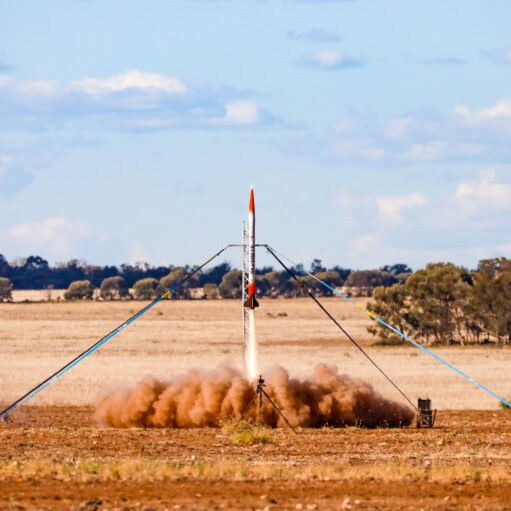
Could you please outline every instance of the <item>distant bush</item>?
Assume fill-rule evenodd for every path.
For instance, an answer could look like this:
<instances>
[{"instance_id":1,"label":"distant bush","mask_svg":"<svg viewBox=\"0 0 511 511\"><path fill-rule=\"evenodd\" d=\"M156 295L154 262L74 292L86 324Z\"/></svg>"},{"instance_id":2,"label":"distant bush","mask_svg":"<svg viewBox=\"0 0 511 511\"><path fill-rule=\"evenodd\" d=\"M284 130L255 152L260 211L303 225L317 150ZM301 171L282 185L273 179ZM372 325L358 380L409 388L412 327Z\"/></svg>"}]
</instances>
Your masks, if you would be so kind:
<instances>
[{"instance_id":1,"label":"distant bush","mask_svg":"<svg viewBox=\"0 0 511 511\"><path fill-rule=\"evenodd\" d=\"M12 301L12 291L13 287L12 283L9 279L4 277L0 277L0 302L8 301Z\"/></svg>"},{"instance_id":2,"label":"distant bush","mask_svg":"<svg viewBox=\"0 0 511 511\"><path fill-rule=\"evenodd\" d=\"M220 296L219 290L217 284L208 283L204 285L204 296L208 299L218 299Z\"/></svg>"},{"instance_id":3,"label":"distant bush","mask_svg":"<svg viewBox=\"0 0 511 511\"><path fill-rule=\"evenodd\" d=\"M135 298L142 300L154 299L158 297L160 293L160 289L158 281L154 278L144 278L136 282L133 287L134 293Z\"/></svg>"},{"instance_id":4,"label":"distant bush","mask_svg":"<svg viewBox=\"0 0 511 511\"><path fill-rule=\"evenodd\" d=\"M378 270L362 270L351 272L345 282L345 286L357 289L360 296L370 296L374 288L382 286L387 287L391 286L399 282L395 275L389 272Z\"/></svg>"},{"instance_id":5,"label":"distant bush","mask_svg":"<svg viewBox=\"0 0 511 511\"><path fill-rule=\"evenodd\" d=\"M130 297L129 290L122 276L112 276L104 279L101 284L100 291L100 297L104 300L109 300L124 299Z\"/></svg>"},{"instance_id":6,"label":"distant bush","mask_svg":"<svg viewBox=\"0 0 511 511\"><path fill-rule=\"evenodd\" d=\"M232 270L223 276L222 280L219 286L219 291L222 298L240 298L242 293L241 289L242 279L242 272L239 270Z\"/></svg>"},{"instance_id":7,"label":"distant bush","mask_svg":"<svg viewBox=\"0 0 511 511\"><path fill-rule=\"evenodd\" d=\"M89 280L81 280L72 282L67 290L64 295L65 300L83 300L92 299L94 290L93 286Z\"/></svg>"},{"instance_id":8,"label":"distant bush","mask_svg":"<svg viewBox=\"0 0 511 511\"><path fill-rule=\"evenodd\" d=\"M187 273L185 268L181 267L176 268L167 275L161 278L159 282L160 286L160 289L162 293L171 289L182 281L186 277ZM189 294L190 295L188 286L185 284L181 285L172 292L172 298L189 298Z\"/></svg>"}]
</instances>

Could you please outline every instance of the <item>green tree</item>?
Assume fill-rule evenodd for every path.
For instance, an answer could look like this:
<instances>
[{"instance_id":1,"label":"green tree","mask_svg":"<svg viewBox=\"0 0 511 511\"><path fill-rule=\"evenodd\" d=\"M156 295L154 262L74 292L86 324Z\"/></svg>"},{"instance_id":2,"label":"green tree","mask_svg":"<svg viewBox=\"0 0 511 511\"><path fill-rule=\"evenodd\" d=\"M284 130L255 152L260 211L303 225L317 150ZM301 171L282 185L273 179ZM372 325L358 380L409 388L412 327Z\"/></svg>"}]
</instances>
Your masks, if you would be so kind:
<instances>
[{"instance_id":1,"label":"green tree","mask_svg":"<svg viewBox=\"0 0 511 511\"><path fill-rule=\"evenodd\" d=\"M509 343L511 339L511 260L501 258L480 261L478 271L473 274L474 285L471 290L471 300L467 310L469 316L474 322L474 330L478 328L487 334L486 338L493 337L497 343Z\"/></svg>"},{"instance_id":2,"label":"green tree","mask_svg":"<svg viewBox=\"0 0 511 511\"><path fill-rule=\"evenodd\" d=\"M13 287L12 283L9 278L4 277L0 277L0 302L8 301L12 301L12 293Z\"/></svg>"},{"instance_id":3,"label":"green tree","mask_svg":"<svg viewBox=\"0 0 511 511\"><path fill-rule=\"evenodd\" d=\"M389 287L380 286L374 289L373 294L373 301L367 304L367 309L384 320L389 324L405 334L412 335L415 329L412 325L417 324L417 320L411 314L408 307L409 300L404 286L400 284L395 284ZM384 326L380 323L375 321L366 329L372 334L378 336L382 344L400 344L405 342L403 338Z\"/></svg>"},{"instance_id":4,"label":"green tree","mask_svg":"<svg viewBox=\"0 0 511 511\"><path fill-rule=\"evenodd\" d=\"M133 286L134 295L136 299L143 300L156 299L160 294L160 290L158 280L150 277L138 280Z\"/></svg>"},{"instance_id":5,"label":"green tree","mask_svg":"<svg viewBox=\"0 0 511 511\"><path fill-rule=\"evenodd\" d=\"M242 283L242 272L239 270L231 270L223 276L222 280L219 286L219 290L221 298L240 298L242 293L241 289Z\"/></svg>"},{"instance_id":6,"label":"green tree","mask_svg":"<svg viewBox=\"0 0 511 511\"><path fill-rule=\"evenodd\" d=\"M71 283L68 288L63 297L67 300L87 300L92 299L94 290L93 286L89 280L79 280Z\"/></svg>"},{"instance_id":7,"label":"green tree","mask_svg":"<svg viewBox=\"0 0 511 511\"><path fill-rule=\"evenodd\" d=\"M436 263L427 265L425 269L417 271L406 280L405 288L409 298L411 316L416 318L419 335L427 342L433 341L437 343L446 344L457 342L464 344L466 337L466 331L465 312L469 297L470 285L469 287L470 275L466 270L451 263Z\"/></svg>"},{"instance_id":8,"label":"green tree","mask_svg":"<svg viewBox=\"0 0 511 511\"><path fill-rule=\"evenodd\" d=\"M123 277L119 276L114 276L112 277L108 277L103 280L100 287L100 297L104 300L109 300L124 299L130 297L129 289L128 288Z\"/></svg>"},{"instance_id":9,"label":"green tree","mask_svg":"<svg viewBox=\"0 0 511 511\"><path fill-rule=\"evenodd\" d=\"M461 343L472 340L473 322L468 317L467 312L470 306L471 287L472 279L468 271L451 263L427 264L425 269L419 270L407 278L404 284L396 284L387 288L379 287L374 290L372 303L368 304L368 309L399 330L424 343L436 342L444 344ZM368 331L378 336L384 342L398 342L399 337L377 322L368 327Z\"/></svg>"}]
</instances>

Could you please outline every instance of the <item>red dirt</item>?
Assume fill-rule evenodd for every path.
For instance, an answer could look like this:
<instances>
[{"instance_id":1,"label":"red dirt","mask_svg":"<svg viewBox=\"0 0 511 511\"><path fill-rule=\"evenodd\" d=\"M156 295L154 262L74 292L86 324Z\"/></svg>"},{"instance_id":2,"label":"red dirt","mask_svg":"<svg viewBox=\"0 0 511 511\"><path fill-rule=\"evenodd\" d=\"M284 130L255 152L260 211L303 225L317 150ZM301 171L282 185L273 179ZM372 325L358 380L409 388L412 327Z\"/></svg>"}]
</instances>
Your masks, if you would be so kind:
<instances>
[{"instance_id":1,"label":"red dirt","mask_svg":"<svg viewBox=\"0 0 511 511\"><path fill-rule=\"evenodd\" d=\"M92 409L81 407L26 407L13 415L9 423L0 425L0 468L14 461L27 463L41 458L64 463L91 460L105 463L114 460L156 460L172 463L201 462L214 465L218 463L282 464L305 469L337 466L357 470L357 476L326 480L314 475L302 481L295 476L255 480L224 477L215 479L193 476L162 480L62 479L47 474L27 476L22 473L0 476L0 509L167 509L376 509L389 510L414 509L511 510L511 413L506 411L492 412L470 411L440 412L434 430L400 429L365 430L360 428L300 430L298 436L287 430L271 431L275 443L261 446L236 446L227 433L215 428L193 429L104 429L96 427L91 420ZM434 474L462 466L477 469L478 477L435 479ZM420 476L416 478L385 475L385 468L403 466L417 469ZM374 469L382 466L382 477L374 476Z\"/></svg>"}]
</instances>

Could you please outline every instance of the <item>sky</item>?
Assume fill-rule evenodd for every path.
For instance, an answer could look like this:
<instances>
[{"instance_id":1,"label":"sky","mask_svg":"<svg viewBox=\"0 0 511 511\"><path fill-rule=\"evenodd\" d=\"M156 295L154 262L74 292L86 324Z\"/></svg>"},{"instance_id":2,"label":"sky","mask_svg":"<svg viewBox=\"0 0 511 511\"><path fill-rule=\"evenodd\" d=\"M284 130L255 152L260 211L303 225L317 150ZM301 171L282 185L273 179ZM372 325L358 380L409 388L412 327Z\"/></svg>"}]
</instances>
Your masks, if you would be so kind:
<instances>
[{"instance_id":1,"label":"sky","mask_svg":"<svg viewBox=\"0 0 511 511\"><path fill-rule=\"evenodd\" d=\"M54 263L76 258L95 264L148 263L181 265L201 263L225 244L239 242L242 220L246 218L250 185L255 191L258 242L269 244L295 261L308 265L314 257L329 265L368 269L402 261L417 269L429 262L450 261L473 268L481 258L511 256L511 2L505 0L423 1L407 0L71 0L0 0L0 252L10 260L37 254ZM225 258L239 267L240 252L234 248ZM262 252L257 265L272 263Z\"/></svg>"}]
</instances>

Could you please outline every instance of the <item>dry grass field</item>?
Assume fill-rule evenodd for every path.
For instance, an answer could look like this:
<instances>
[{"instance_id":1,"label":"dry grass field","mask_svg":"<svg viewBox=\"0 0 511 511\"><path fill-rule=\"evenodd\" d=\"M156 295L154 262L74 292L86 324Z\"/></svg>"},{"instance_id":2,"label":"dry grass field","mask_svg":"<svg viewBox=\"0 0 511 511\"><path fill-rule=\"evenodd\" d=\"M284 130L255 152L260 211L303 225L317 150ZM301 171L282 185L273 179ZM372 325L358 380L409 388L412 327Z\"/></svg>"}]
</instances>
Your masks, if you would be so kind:
<instances>
[{"instance_id":1,"label":"dry grass field","mask_svg":"<svg viewBox=\"0 0 511 511\"><path fill-rule=\"evenodd\" d=\"M49 289L47 290L16 290L12 291L12 299L14 303L27 302L42 302L51 300L55 301L64 299L65 289Z\"/></svg>"},{"instance_id":2,"label":"dry grass field","mask_svg":"<svg viewBox=\"0 0 511 511\"><path fill-rule=\"evenodd\" d=\"M83 510L180 509L294 509L310 510L369 509L394 510L406 509L497 510L511 509L511 412L497 409L496 402L415 349L371 347L375 340L367 334L367 315L338 299L325 299L324 304L412 398L429 395L440 410L434 430L344 428L300 429L296 435L289 429L268 430L259 435L237 437L226 428L174 429L127 429L99 428L93 421L91 404L111 389L133 385L147 374L165 379L194 367L209 368L227 359L241 366L241 313L239 301L163 302L13 415L7 424L0 424L0 509L79 509ZM7 403L52 372L142 307L144 303L60 303L17 303L0 305L0 402ZM257 315L257 331L263 368L279 363L295 375L308 375L318 361L335 364L345 373L370 381L382 394L397 400L399 396L308 299L292 300L263 300ZM511 395L511 350L486 348L438 349L439 354L502 394Z\"/></svg>"},{"instance_id":3,"label":"dry grass field","mask_svg":"<svg viewBox=\"0 0 511 511\"><path fill-rule=\"evenodd\" d=\"M89 405L104 393L121 386L130 386L149 374L164 379L195 367L210 368L227 359L234 365L241 365L241 312L239 301L169 301L159 304L146 315L112 339L98 351L38 396L32 404ZM62 303L26 303L0 304L0 402L7 402L43 379L127 318L145 304L141 302L102 302ZM312 301L305 299L283 300L263 300L256 314L257 337L259 342L262 368L278 364L289 370L292 375L303 376L309 374L317 363L324 362L337 365L341 372L367 380L386 396L397 399L401 397L395 391L323 314ZM495 400L413 347L383 348L370 346L376 340L367 333L368 317L361 311L337 298L323 299L326 306L354 337L365 345L372 356L412 398L428 395L438 409L497 409ZM490 348L436 348L439 354L497 392L511 396L511 350Z\"/></svg>"}]
</instances>

